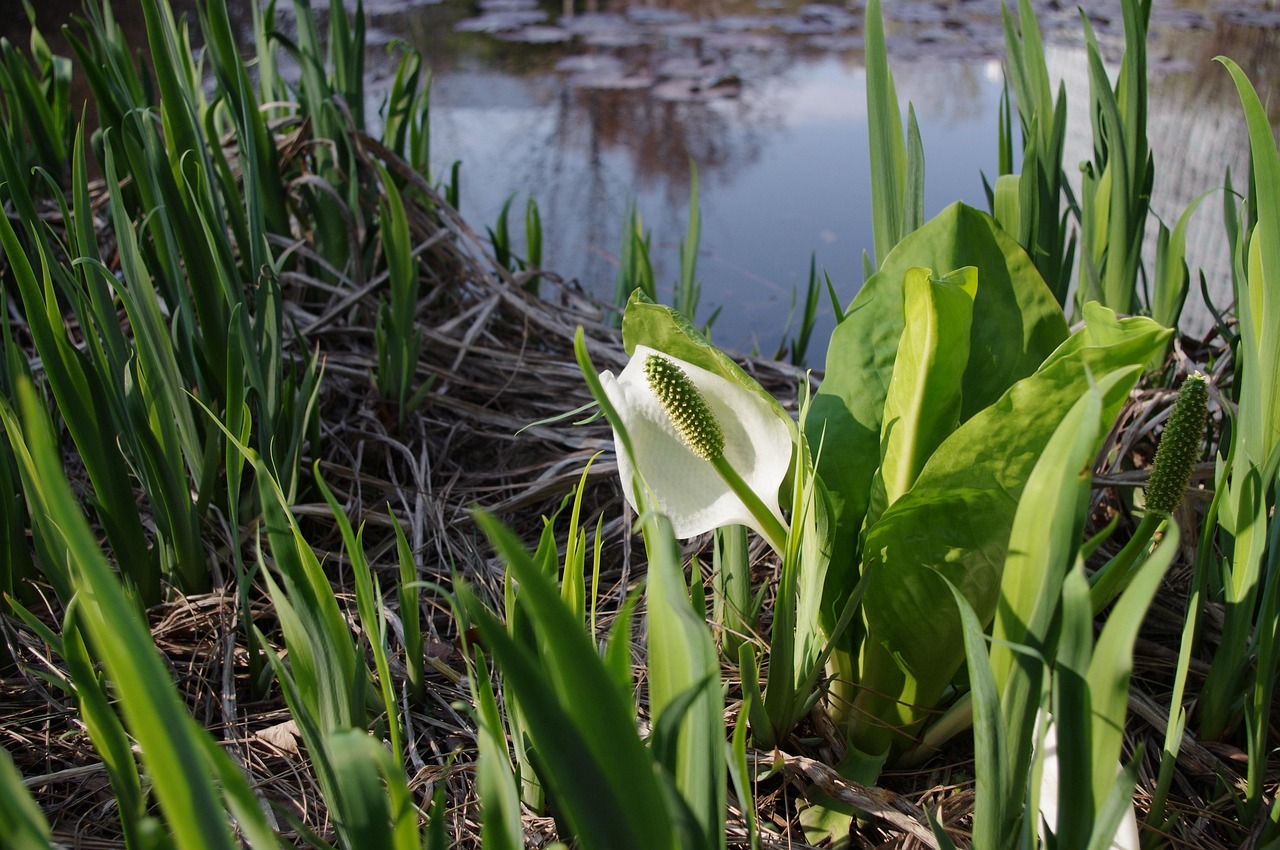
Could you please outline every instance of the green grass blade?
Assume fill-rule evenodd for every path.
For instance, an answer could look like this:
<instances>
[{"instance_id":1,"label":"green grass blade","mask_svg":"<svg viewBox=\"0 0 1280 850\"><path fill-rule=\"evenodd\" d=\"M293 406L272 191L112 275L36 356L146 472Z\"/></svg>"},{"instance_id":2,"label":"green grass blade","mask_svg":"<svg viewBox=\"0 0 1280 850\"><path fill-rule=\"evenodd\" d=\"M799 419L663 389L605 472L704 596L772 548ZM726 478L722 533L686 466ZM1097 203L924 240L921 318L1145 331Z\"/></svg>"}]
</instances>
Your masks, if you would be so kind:
<instances>
[{"instance_id":1,"label":"green grass blade","mask_svg":"<svg viewBox=\"0 0 1280 850\"><path fill-rule=\"evenodd\" d=\"M420 585L413 553L399 520L391 513L392 525L395 535L400 582L397 589L400 619L402 624L408 681L410 692L415 699L421 699L425 685L424 670L425 655L421 615Z\"/></svg>"},{"instance_id":2,"label":"green grass blade","mask_svg":"<svg viewBox=\"0 0 1280 850\"><path fill-rule=\"evenodd\" d=\"M1280 341L1262 329L1280 326L1280 296L1269 283L1280 263L1280 159L1265 111L1252 85L1241 69L1229 59L1219 58L1231 74L1239 92L1249 134L1255 193L1253 200L1257 208L1257 224L1249 239L1247 292L1239 300L1241 341L1245 384L1238 395L1241 408L1238 425L1248 458L1263 470L1264 483L1274 476L1280 457L1276 447L1280 445Z\"/></svg>"},{"instance_id":3,"label":"green grass blade","mask_svg":"<svg viewBox=\"0 0 1280 850\"><path fill-rule=\"evenodd\" d=\"M171 167L177 173L181 167L180 160L189 153L204 157L206 149L195 112L194 95L203 91L195 78L189 52L184 55L181 38L174 25L173 15L167 0L143 0L142 6L150 48L159 89L159 102L166 132Z\"/></svg>"},{"instance_id":4,"label":"green grass blade","mask_svg":"<svg viewBox=\"0 0 1280 850\"><path fill-rule=\"evenodd\" d=\"M1132 816L1133 808L1133 795L1137 780L1142 748L1139 744L1138 752L1132 760L1124 766L1119 775L1113 777L1110 790L1097 814L1092 830L1086 850L1110 850L1115 847L1118 840L1117 833L1126 816ZM1135 846L1126 841L1123 846Z\"/></svg>"},{"instance_id":5,"label":"green grass blade","mask_svg":"<svg viewBox=\"0 0 1280 850\"><path fill-rule=\"evenodd\" d=\"M695 316L701 295L701 285L697 278L697 261L700 248L701 218L699 203L699 195L698 172L695 164L690 161L690 178L689 217L685 236L679 245L680 275L673 292L673 306L691 322L695 322Z\"/></svg>"},{"instance_id":6,"label":"green grass blade","mask_svg":"<svg viewBox=\"0 0 1280 850\"><path fill-rule=\"evenodd\" d=\"M93 662L83 641L78 623L81 604L78 597L68 609L62 633L62 654L75 687L77 706L91 740L106 769L126 844L130 848L144 846L143 822L146 818L146 800L143 793L139 767L134 757L126 730L109 703L109 696L93 669Z\"/></svg>"},{"instance_id":7,"label":"green grass blade","mask_svg":"<svg viewBox=\"0 0 1280 850\"><path fill-rule=\"evenodd\" d=\"M116 689L129 730L138 741L153 789L179 850L233 849L222 807L202 758L201 732L187 714L146 629L103 556L63 475L61 455L47 418L31 386L23 381L17 387L22 426L6 403L0 410L6 429L23 435L31 453L22 458L38 488L27 496L42 514L56 523L77 589L88 597L83 612L86 627Z\"/></svg>"},{"instance_id":8,"label":"green grass blade","mask_svg":"<svg viewBox=\"0 0 1280 850\"><path fill-rule=\"evenodd\" d=\"M85 466L96 495L96 510L118 562L127 566L128 574L147 602L159 601L159 574L148 548L130 480L130 472L121 454L114 423L96 414L109 409L104 390L98 385L66 335L49 271L49 261L42 245L39 252L44 274L40 282L8 218L0 215L0 242L22 299L30 331L43 364L48 385ZM61 565L47 563L42 566L60 594L68 592Z\"/></svg>"},{"instance_id":9,"label":"green grass blade","mask_svg":"<svg viewBox=\"0 0 1280 850\"><path fill-rule=\"evenodd\" d=\"M266 822L261 801L255 794L246 776L216 740L206 735L203 740L206 757L211 764L228 811L236 822L245 842L251 850L276 850L281 847L282 843Z\"/></svg>"},{"instance_id":10,"label":"green grass blade","mask_svg":"<svg viewBox=\"0 0 1280 850\"><path fill-rule=\"evenodd\" d=\"M0 747L0 834L4 835L12 850L53 850L54 846L51 839L49 826L41 810L22 783L22 779L8 751Z\"/></svg>"},{"instance_id":11,"label":"green grass blade","mask_svg":"<svg viewBox=\"0 0 1280 850\"><path fill-rule=\"evenodd\" d=\"M199 9L202 28L212 68L236 125L246 185L254 190L245 192L245 201L251 206L261 206L261 213L261 226L275 233L287 232L288 218L277 148L270 136L264 115L255 96L248 71L240 56L225 0L212 0ZM260 76L275 54L261 44L257 51L257 72ZM260 239L250 241L251 268L259 267L266 261L259 251ZM264 86L270 86L269 78L262 81ZM262 14L255 8L255 15Z\"/></svg>"},{"instance_id":12,"label":"green grass blade","mask_svg":"<svg viewBox=\"0 0 1280 850\"><path fill-rule=\"evenodd\" d=\"M1008 732L1001 709L1000 697L980 622L965 596L952 583L946 582L960 613L972 697L975 762L975 808L973 818L973 845L993 850L1010 846L1017 833L1011 829L1011 804L1023 796L1023 786L1016 784L1018 774L1010 772L1010 753L1008 749Z\"/></svg>"},{"instance_id":13,"label":"green grass blade","mask_svg":"<svg viewBox=\"0 0 1280 850\"><path fill-rule=\"evenodd\" d=\"M382 745L362 730L347 729L333 732L326 738L325 745L339 781L335 789L337 799L330 801L331 814L354 840L349 849L382 848L389 850L421 850L421 839L417 828L418 818L399 763Z\"/></svg>"},{"instance_id":14,"label":"green grass blade","mask_svg":"<svg viewBox=\"0 0 1280 850\"><path fill-rule=\"evenodd\" d=\"M731 742L727 747L728 773L732 782L738 805L746 824L749 850L759 850L760 845L755 806L755 799L748 769L746 751L748 720L750 713L749 706L744 702L735 722Z\"/></svg>"},{"instance_id":15,"label":"green grass blade","mask_svg":"<svg viewBox=\"0 0 1280 850\"><path fill-rule=\"evenodd\" d=\"M1092 385L1062 419L1029 477L1015 514L992 628L991 671L1003 698L1011 781L1026 786L1034 737L1034 729L1045 672L1039 659L1049 654L1053 639L1051 631L1065 575L1076 560L1084 524L1092 480L1091 469L1098 442L1102 413L1102 396ZM1025 646L1038 656L1015 651L1013 646Z\"/></svg>"},{"instance_id":16,"label":"green grass blade","mask_svg":"<svg viewBox=\"0 0 1280 850\"><path fill-rule=\"evenodd\" d=\"M481 842L483 847L495 850L520 850L524 845L519 794L508 751L502 724L488 669L481 654L476 652L472 677L472 697L475 702L479 753L476 782L481 804Z\"/></svg>"},{"instance_id":17,"label":"green grass blade","mask_svg":"<svg viewBox=\"0 0 1280 850\"><path fill-rule=\"evenodd\" d=\"M1219 190L1213 189L1202 194L1190 203L1179 217L1171 232L1161 223L1156 255L1155 282L1152 293L1151 316L1166 327L1177 327L1180 319L1189 287L1190 275L1185 259L1186 243L1186 231L1191 217L1204 199Z\"/></svg>"},{"instance_id":18,"label":"green grass blade","mask_svg":"<svg viewBox=\"0 0 1280 850\"><path fill-rule=\"evenodd\" d=\"M737 659L739 645L749 639L755 628L748 547L747 529L739 524L716 529L713 553L713 569L715 588L713 598L713 621L719 629L719 641L723 655L729 659Z\"/></svg>"},{"instance_id":19,"label":"green grass blade","mask_svg":"<svg viewBox=\"0 0 1280 850\"><path fill-rule=\"evenodd\" d=\"M1136 574L1113 608L1098 638L1087 674L1090 699L1094 721L1092 731L1092 787L1096 810L1100 811L1115 781L1115 768L1120 758L1133 658L1133 647L1138 630L1167 570L1178 550L1179 533L1177 525L1171 518L1162 541Z\"/></svg>"},{"instance_id":20,"label":"green grass blade","mask_svg":"<svg viewBox=\"0 0 1280 850\"><path fill-rule=\"evenodd\" d=\"M902 134L901 115L892 73L887 59L880 0L867 0L864 26L866 79L870 144L873 230L875 251L875 265L879 265L902 237L905 212L902 207L906 180L907 153Z\"/></svg>"},{"instance_id":21,"label":"green grass blade","mask_svg":"<svg viewBox=\"0 0 1280 850\"><path fill-rule=\"evenodd\" d=\"M632 675L632 649L633 621L639 600L639 592L635 591L627 596L616 616L607 638L603 660L607 669L620 689L627 693L631 692L634 686Z\"/></svg>"},{"instance_id":22,"label":"green grass blade","mask_svg":"<svg viewBox=\"0 0 1280 850\"><path fill-rule=\"evenodd\" d=\"M651 514L641 519L648 558L648 665L650 708L656 727L663 723L667 712L676 710L677 701L696 691L679 723L678 741L674 761L665 764L675 778L675 785L694 816L698 832L687 847L715 848L724 846L724 809L725 779L723 710L718 661L704 613L690 607L689 591L680 564L680 549L666 518Z\"/></svg>"},{"instance_id":23,"label":"green grass blade","mask_svg":"<svg viewBox=\"0 0 1280 850\"><path fill-rule=\"evenodd\" d=\"M1094 768L1092 754L1094 720L1091 710L1087 671L1094 649L1091 605L1088 596L1088 585L1081 561L1078 557L1071 570L1063 580L1057 646L1052 683L1052 708L1050 712L1056 744L1053 754L1037 755L1037 760L1044 759L1037 787L1041 811L1054 808L1054 802L1044 798L1049 793L1056 795L1056 821L1048 819L1048 828L1054 831L1063 847L1080 846L1086 841L1096 816L1094 796L1080 789L1091 788ZM1046 722L1037 739L1039 749L1047 749L1048 726Z\"/></svg>"},{"instance_id":24,"label":"green grass blade","mask_svg":"<svg viewBox=\"0 0 1280 850\"><path fill-rule=\"evenodd\" d=\"M918 229L924 222L924 202L925 168L924 152L914 108L908 103L908 112L906 134L906 145L905 174L902 203L902 217L898 241Z\"/></svg>"},{"instance_id":25,"label":"green grass blade","mask_svg":"<svg viewBox=\"0 0 1280 850\"><path fill-rule=\"evenodd\" d=\"M387 627L378 586L364 550L363 539L363 525L358 533L354 532L342 506L324 481L320 474L320 461L316 459L312 468L314 481L329 506L340 531L353 574L360 625L373 655L384 708L387 714L387 727L391 752L398 758L403 758L399 717L387 649Z\"/></svg>"},{"instance_id":26,"label":"green grass blade","mask_svg":"<svg viewBox=\"0 0 1280 850\"><path fill-rule=\"evenodd\" d=\"M267 572L263 571L290 650L290 661L300 682L297 715L305 714L308 722L320 721L312 745L319 746L323 735L336 729L364 726L364 690L368 673L357 653L351 632L337 603L334 591L311 547L306 542L289 508L285 493L257 454L237 440L221 423L214 423L254 467L263 518L275 565L285 583L283 591ZM284 673L282 662L267 653L280 678ZM286 690L294 687L292 677Z\"/></svg>"},{"instance_id":27,"label":"green grass blade","mask_svg":"<svg viewBox=\"0 0 1280 850\"><path fill-rule=\"evenodd\" d=\"M488 612L473 599L465 607L505 676L520 695L521 706L545 777L586 847L671 847L671 822L663 814L667 809L648 756L635 733L629 694L623 692L601 661L581 622L565 607L554 584L539 569L510 531L485 514L477 514L477 521L521 585L519 599L538 633L539 658L526 646L516 643ZM593 693L591 701L580 700L579 693Z\"/></svg>"},{"instance_id":28,"label":"green grass blade","mask_svg":"<svg viewBox=\"0 0 1280 850\"><path fill-rule=\"evenodd\" d=\"M525 238L526 252L525 267L534 270L541 268L543 259L543 231L541 217L538 206L534 198L530 196L527 201L525 212ZM525 289L536 297L539 292L540 275L532 275L525 284Z\"/></svg>"},{"instance_id":29,"label":"green grass blade","mask_svg":"<svg viewBox=\"0 0 1280 850\"><path fill-rule=\"evenodd\" d=\"M1200 699L1200 730L1202 737L1218 739L1228 732L1238 717L1237 703L1246 698L1245 674L1253 651L1250 640L1266 548L1267 494L1271 491L1280 459L1280 344L1273 333L1265 331L1266 323L1280 321L1280 300L1269 283L1280 260L1280 160L1264 107L1244 72L1232 60L1220 58L1236 84L1249 132L1254 190L1248 202L1256 209L1256 223L1246 245L1236 242L1236 272L1240 370L1237 393L1239 408L1233 424L1233 443L1228 455L1229 475L1224 467L1218 484L1228 492L1220 511L1219 524L1233 539L1232 565L1224 592L1227 611L1221 644Z\"/></svg>"}]
</instances>

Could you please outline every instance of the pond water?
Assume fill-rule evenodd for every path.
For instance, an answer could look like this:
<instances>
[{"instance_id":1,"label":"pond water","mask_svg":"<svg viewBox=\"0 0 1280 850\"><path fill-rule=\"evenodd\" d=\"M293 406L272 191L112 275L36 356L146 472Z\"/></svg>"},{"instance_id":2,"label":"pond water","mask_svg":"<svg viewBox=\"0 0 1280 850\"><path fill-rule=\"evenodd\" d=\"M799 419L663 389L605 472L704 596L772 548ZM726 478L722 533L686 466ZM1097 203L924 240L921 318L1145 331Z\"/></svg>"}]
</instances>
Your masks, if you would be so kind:
<instances>
[{"instance_id":1,"label":"pond water","mask_svg":"<svg viewBox=\"0 0 1280 850\"><path fill-rule=\"evenodd\" d=\"M690 162L697 164L702 218L699 276L704 284L700 321L722 306L712 332L718 344L772 353L781 342L797 291L802 299L812 259L830 275L842 300L851 298L861 282L862 252L872 250L861 4L830 5L784 0L696 0L657 7L607 2L573 10L524 0L447 1L374 15L384 37L403 37L422 49L433 64L433 159L439 176L455 160L461 161L461 209L475 224L491 226L509 197L516 240L525 200L536 198L546 231L545 264L606 298L613 290L620 239L628 206L634 201L653 235L653 257L660 287L669 291L678 274L678 246L687 224ZM1234 90L1213 55L1231 54L1253 78L1265 102L1276 78L1280 15L1258 4L1201 2L1156 3L1150 42L1151 139L1158 166L1153 211L1170 223L1197 195L1222 182L1226 167L1244 175L1248 150ZM982 174L994 179L1003 49L999 0L899 0L884 3L890 55L902 104L913 103L926 151L926 216L957 199L986 208ZM1072 111L1066 163L1088 158L1091 145L1083 37L1075 3L1037 3L1052 75L1065 82ZM1228 297L1227 252L1218 203L1209 202L1193 221L1188 250L1191 267L1204 266L1215 302ZM1118 0L1082 4L1114 61L1124 45ZM821 365L826 334L835 320L824 297L810 363ZM1189 327L1206 328L1208 313L1193 296Z\"/></svg>"},{"instance_id":2,"label":"pond water","mask_svg":"<svg viewBox=\"0 0 1280 850\"><path fill-rule=\"evenodd\" d=\"M492 226L508 198L517 253L523 253L523 206L534 197L544 225L544 265L606 299L613 292L618 250L627 210L634 202L652 236L652 254L660 290L668 293L678 274L678 245L687 227L691 162L698 170L702 222L698 272L703 285L699 322L721 307L712 335L723 347L772 353L780 344L797 291L801 300L812 260L829 274L843 302L853 297L861 281L862 251L872 251L861 0L842 5L782 0L676 0L655 6L612 1L448 0L433 3L368 0L371 104L390 83L398 39L420 48L433 68L432 163L438 180L459 160L462 212L479 231ZM1212 56L1229 54L1246 69L1266 103L1280 71L1280 16L1267 1L1161 0L1153 13L1150 53L1150 133L1157 169L1153 211L1170 223L1195 196L1222 182L1225 167L1244 175L1248 148L1233 87ZM982 173L994 179L1003 49L999 0L887 0L884 5L890 56L902 105L914 104L926 156L926 216L959 199L985 209ZM1065 82L1072 111L1066 162L1075 163L1090 154L1086 67L1077 3L1036 0L1052 76ZM1230 291L1219 203L1209 202L1193 221L1188 252L1191 267L1204 266L1216 302ZM1124 41L1117 0L1094 0L1082 4L1114 61ZM833 317L825 295L808 363L820 366ZM232 0L232 12L247 35L249 0ZM66 0L49 0L41 15L65 14ZM1207 313L1193 302L1193 329L1207 326ZM120 17L136 12L137 2L119 2Z\"/></svg>"}]
</instances>

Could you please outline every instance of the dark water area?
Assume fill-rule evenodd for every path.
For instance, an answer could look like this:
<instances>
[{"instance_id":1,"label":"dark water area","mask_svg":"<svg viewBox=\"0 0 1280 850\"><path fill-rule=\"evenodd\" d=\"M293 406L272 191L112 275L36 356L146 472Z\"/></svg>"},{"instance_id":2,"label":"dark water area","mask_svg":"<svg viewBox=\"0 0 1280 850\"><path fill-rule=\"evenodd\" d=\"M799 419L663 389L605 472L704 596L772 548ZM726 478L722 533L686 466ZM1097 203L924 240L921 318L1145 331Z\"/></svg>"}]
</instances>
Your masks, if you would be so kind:
<instances>
[{"instance_id":1,"label":"dark water area","mask_svg":"<svg viewBox=\"0 0 1280 850\"><path fill-rule=\"evenodd\" d=\"M690 162L698 168L702 217L700 321L721 307L712 335L723 347L772 353L780 342L796 291L802 295L812 259L830 275L843 302L853 297L861 280L862 252L872 250L861 0L842 4L773 0L680 0L649 6L594 0L539 3L535 0L408 2L366 1L370 110L375 110L392 77L401 40L421 50L432 68L432 163L437 181L460 161L461 210L478 231L491 226L510 197L515 251L523 252L523 209L529 196L539 203L545 236L544 265L606 298L612 291L626 210L635 203L649 231L659 290L669 292L679 272L678 247L688 220ZM1221 53L1238 61L1273 108L1280 63L1280 14L1263 1L1156 0L1149 42L1150 136L1157 163L1153 212L1170 224L1197 195L1247 170L1247 137L1229 75L1211 59ZM919 120L926 158L926 216L959 199L985 209L982 174L994 179L1003 50L999 0L886 0L885 31L904 115L910 101ZM1077 3L1036 2L1052 79L1065 81L1071 112L1066 163L1069 175L1090 150L1087 70ZM1208 202L1195 217L1189 236L1188 262L1204 269L1216 301L1226 299L1228 259L1218 202ZM1083 2L1115 73L1124 38L1117 0ZM80 8L79 0L46 0L37 6L41 26L48 34ZM25 43L25 20L15 0L1 0L0 34ZM116 3L116 13L136 47L146 41L137 1ZM809 363L820 366L832 312L824 299ZM232 20L249 42L251 0L231 0ZM1192 302L1190 328L1207 326L1207 310ZM194 3L175 0L174 9L195 24ZM289 29L292 5L281 0L280 27Z\"/></svg>"}]
</instances>

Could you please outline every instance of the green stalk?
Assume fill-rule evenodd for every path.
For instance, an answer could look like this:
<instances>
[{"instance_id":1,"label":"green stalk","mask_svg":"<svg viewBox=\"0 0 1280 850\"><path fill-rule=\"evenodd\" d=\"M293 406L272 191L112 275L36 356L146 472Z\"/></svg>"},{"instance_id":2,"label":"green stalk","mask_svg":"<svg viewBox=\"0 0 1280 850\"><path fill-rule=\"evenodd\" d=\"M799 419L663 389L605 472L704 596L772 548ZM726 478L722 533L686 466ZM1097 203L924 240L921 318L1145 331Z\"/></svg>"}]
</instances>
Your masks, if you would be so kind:
<instances>
[{"instance_id":1,"label":"green stalk","mask_svg":"<svg viewBox=\"0 0 1280 850\"><path fill-rule=\"evenodd\" d=\"M1207 389L1205 376L1196 372L1183 383L1160 440L1147 488L1147 510L1130 540L1120 552L1091 578L1090 600L1095 615L1108 605L1124 588L1147 554L1149 545L1154 536L1178 507L1185 496L1194 464L1200 458L1207 419Z\"/></svg>"},{"instance_id":2,"label":"green stalk","mask_svg":"<svg viewBox=\"0 0 1280 850\"><path fill-rule=\"evenodd\" d=\"M773 513L765 506L763 502L730 465L723 455L723 453L709 459L713 467L730 488L742 501L760 525L766 540L775 551L782 551L787 538L786 529Z\"/></svg>"},{"instance_id":3,"label":"green stalk","mask_svg":"<svg viewBox=\"0 0 1280 850\"><path fill-rule=\"evenodd\" d=\"M1093 613L1097 615L1118 596L1150 551L1151 541L1168 519L1168 514L1149 510L1143 516L1133 535L1120 552L1090 577L1090 597Z\"/></svg>"},{"instance_id":4,"label":"green stalk","mask_svg":"<svg viewBox=\"0 0 1280 850\"><path fill-rule=\"evenodd\" d=\"M747 529L739 524L716 529L713 554L715 588L713 621L718 627L722 654L729 659L736 659L740 648L753 629L754 617L750 579L750 567L747 549Z\"/></svg>"}]
</instances>

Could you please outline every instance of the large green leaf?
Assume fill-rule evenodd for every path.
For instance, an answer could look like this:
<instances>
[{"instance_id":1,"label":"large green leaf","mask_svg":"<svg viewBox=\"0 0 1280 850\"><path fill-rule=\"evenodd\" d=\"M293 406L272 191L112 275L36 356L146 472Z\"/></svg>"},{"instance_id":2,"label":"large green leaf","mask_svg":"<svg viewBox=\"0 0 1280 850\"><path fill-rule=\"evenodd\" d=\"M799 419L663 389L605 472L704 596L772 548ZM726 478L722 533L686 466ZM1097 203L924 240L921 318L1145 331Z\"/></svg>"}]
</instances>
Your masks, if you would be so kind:
<instances>
[{"instance_id":1,"label":"large green leaf","mask_svg":"<svg viewBox=\"0 0 1280 850\"><path fill-rule=\"evenodd\" d=\"M506 739L489 671L482 654L476 652L471 687L477 723L478 759L476 769L476 784L481 806L481 846L502 850L516 850L523 846L523 827L521 822L520 795L506 745ZM520 733L513 729L512 738L520 738ZM514 708L508 707L508 717Z\"/></svg>"},{"instance_id":2,"label":"large green leaf","mask_svg":"<svg viewBox=\"0 0 1280 850\"><path fill-rule=\"evenodd\" d=\"M976 268L967 267L935 279L928 269L915 268L908 270L903 283L904 330L900 340L883 413L880 468L876 476L868 522L873 522L885 509L910 488L927 460L959 423L962 383L969 353L974 300L979 282Z\"/></svg>"},{"instance_id":3,"label":"large green leaf","mask_svg":"<svg viewBox=\"0 0 1280 850\"><path fill-rule=\"evenodd\" d=\"M877 706L874 712L890 711L896 724L911 725L934 703L964 659L960 625L942 576L963 593L985 624L993 616L1015 511L1029 476L1056 428L1093 380L1103 395L1102 427L1109 428L1148 359L1163 345L1170 332L1147 318L1115 322L1109 311L1099 308L1086 313L1087 325L1062 347L1069 353L1049 357L1045 368L1015 384L998 402L969 420L944 442L922 471L913 488L886 511L882 518L867 530L864 555L869 580L863 608L871 644L880 643L887 656L869 646L869 667L863 674L864 693L889 696L888 704Z\"/></svg>"},{"instance_id":4,"label":"large green leaf","mask_svg":"<svg viewBox=\"0 0 1280 850\"><path fill-rule=\"evenodd\" d=\"M923 267L942 273L968 266L977 267L980 287L974 302L968 365L964 374L959 420L963 422L998 399L1011 384L1032 373L1069 333L1061 310L1025 251L986 214L957 202L898 244L855 298L832 337L827 355L825 380L814 398L806 430L812 445L824 444L818 471L830 491L837 516L837 536L833 564L851 563L854 539L866 513L872 478L879 461L879 444L884 406L903 326L902 285L908 268Z\"/></svg>"}]
</instances>

